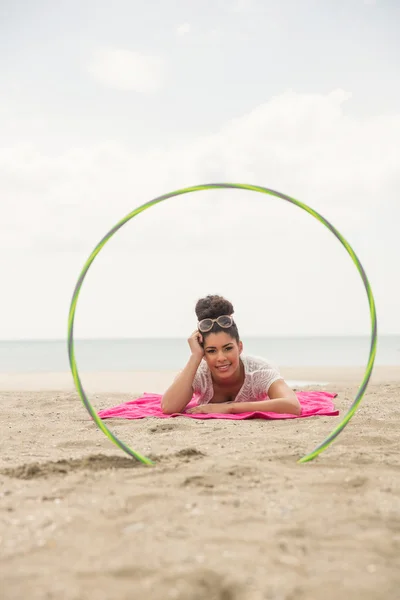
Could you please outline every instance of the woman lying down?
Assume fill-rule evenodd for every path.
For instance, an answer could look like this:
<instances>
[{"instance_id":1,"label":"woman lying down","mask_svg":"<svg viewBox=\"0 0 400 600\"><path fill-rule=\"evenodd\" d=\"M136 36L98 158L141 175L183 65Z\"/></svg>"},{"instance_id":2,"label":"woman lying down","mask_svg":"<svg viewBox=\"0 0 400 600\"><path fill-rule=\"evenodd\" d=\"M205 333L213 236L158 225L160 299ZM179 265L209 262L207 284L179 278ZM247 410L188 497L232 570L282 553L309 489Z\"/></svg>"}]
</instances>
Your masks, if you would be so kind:
<instances>
[{"instance_id":1,"label":"woman lying down","mask_svg":"<svg viewBox=\"0 0 400 600\"><path fill-rule=\"evenodd\" d=\"M182 413L195 394L198 399L198 405L186 411L195 414L204 413L235 414L256 411L301 415L301 407L297 396L280 375L279 371L264 359L242 355L243 345L240 339L237 327L233 319L233 305L222 296L208 296L197 302L195 309L198 321L198 327L188 340L191 351L191 355L187 364L164 394L162 398L162 409L165 414Z\"/></svg>"}]
</instances>

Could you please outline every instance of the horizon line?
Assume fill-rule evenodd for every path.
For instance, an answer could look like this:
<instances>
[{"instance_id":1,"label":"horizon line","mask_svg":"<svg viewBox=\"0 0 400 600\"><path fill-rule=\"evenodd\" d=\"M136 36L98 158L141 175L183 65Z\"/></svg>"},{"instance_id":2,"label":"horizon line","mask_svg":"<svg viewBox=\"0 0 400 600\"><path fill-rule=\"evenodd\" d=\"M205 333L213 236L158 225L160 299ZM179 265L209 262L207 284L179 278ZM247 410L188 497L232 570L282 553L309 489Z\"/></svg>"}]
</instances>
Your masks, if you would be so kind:
<instances>
[{"instance_id":1,"label":"horizon line","mask_svg":"<svg viewBox=\"0 0 400 600\"><path fill-rule=\"evenodd\" d=\"M349 334L307 334L296 334L292 335L288 334L276 335L244 335L243 339L297 339L311 338L315 339L326 338L368 338L371 336L367 333ZM74 342L81 341L116 341L167 340L186 340L186 336L139 336L137 337L84 337L74 338ZM60 338L8 338L0 339L0 343L9 342L67 342L67 336ZM400 337L400 333L380 333L378 339L382 337Z\"/></svg>"}]
</instances>

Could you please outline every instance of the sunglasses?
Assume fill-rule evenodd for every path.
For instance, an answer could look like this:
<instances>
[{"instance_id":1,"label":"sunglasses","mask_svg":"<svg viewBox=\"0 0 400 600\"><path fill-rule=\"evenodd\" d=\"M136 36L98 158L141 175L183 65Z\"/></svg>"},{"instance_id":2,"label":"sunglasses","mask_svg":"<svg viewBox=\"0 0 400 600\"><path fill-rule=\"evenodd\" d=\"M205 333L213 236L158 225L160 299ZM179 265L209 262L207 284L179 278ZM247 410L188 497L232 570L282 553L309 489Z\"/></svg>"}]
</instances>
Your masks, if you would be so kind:
<instances>
[{"instance_id":1,"label":"sunglasses","mask_svg":"<svg viewBox=\"0 0 400 600\"><path fill-rule=\"evenodd\" d=\"M228 328L232 326L234 322L232 316L227 315L223 315L215 319L205 319L201 320L198 324L198 328L200 332L204 333L209 331L212 329L215 322L222 328Z\"/></svg>"}]
</instances>

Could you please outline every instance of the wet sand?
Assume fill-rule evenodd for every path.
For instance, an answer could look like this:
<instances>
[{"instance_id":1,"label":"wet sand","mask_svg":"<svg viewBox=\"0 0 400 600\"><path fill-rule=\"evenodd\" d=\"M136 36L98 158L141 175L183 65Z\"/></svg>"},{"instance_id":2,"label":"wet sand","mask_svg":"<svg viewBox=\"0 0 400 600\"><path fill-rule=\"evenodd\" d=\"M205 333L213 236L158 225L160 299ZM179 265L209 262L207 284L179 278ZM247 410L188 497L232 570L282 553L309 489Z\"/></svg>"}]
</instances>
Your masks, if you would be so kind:
<instances>
[{"instance_id":1,"label":"wet sand","mask_svg":"<svg viewBox=\"0 0 400 600\"><path fill-rule=\"evenodd\" d=\"M301 466L295 461L322 441L341 420L354 397L363 371L281 369L287 379L329 381L322 389L339 392L336 402L341 416L282 421L234 421L175 418L166 420L107 421L107 426L134 449L155 459L155 467L145 467L126 456L91 422L67 374L0 375L1 440L0 447L0 599L133 600L338 600L396 600L400 594L400 368L376 368L374 379L355 417L329 449L313 462ZM96 409L109 407L147 391L161 391L173 374L88 374L82 378Z\"/></svg>"}]
</instances>

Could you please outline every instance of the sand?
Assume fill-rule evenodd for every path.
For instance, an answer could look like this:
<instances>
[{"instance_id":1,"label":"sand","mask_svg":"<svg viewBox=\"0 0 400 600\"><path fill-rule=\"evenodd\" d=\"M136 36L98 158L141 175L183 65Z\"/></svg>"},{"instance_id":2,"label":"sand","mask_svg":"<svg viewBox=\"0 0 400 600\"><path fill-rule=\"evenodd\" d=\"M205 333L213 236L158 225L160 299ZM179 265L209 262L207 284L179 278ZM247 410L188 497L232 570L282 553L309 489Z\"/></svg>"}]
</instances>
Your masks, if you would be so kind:
<instances>
[{"instance_id":1,"label":"sand","mask_svg":"<svg viewBox=\"0 0 400 600\"><path fill-rule=\"evenodd\" d=\"M0 599L131 600L359 600L396 600L400 595L400 370L380 368L353 420L331 447L314 462L300 466L295 460L321 442L341 419L356 393L358 372L338 372L323 389L338 392L337 404L342 416L285 421L240 421L177 419L106 422L120 438L156 461L156 467L142 466L117 449L91 421L68 380L54 374L21 376L19 392L15 376L0 377L1 436L0 445ZM93 402L98 410L132 398L135 394L123 393L115 382L128 380L113 374L102 392L91 384ZM147 387L149 374L130 375L138 392L159 390ZM320 380L321 371L291 370L291 378ZM156 384L160 385L172 374L160 374ZM39 386L25 389L30 376Z\"/></svg>"},{"instance_id":2,"label":"sand","mask_svg":"<svg viewBox=\"0 0 400 600\"><path fill-rule=\"evenodd\" d=\"M177 373L173 371L141 371L139 372L119 372L85 373L80 376L85 389L89 393L114 392L119 392L131 394L132 390L148 391L161 394L173 380ZM47 390L70 391L76 390L70 372L60 373L0 373L0 391L43 391ZM364 374L365 366L354 367L280 367L280 371L287 381L298 382L332 382L338 385L359 384ZM400 366L375 366L372 376L371 383L400 383Z\"/></svg>"}]
</instances>

